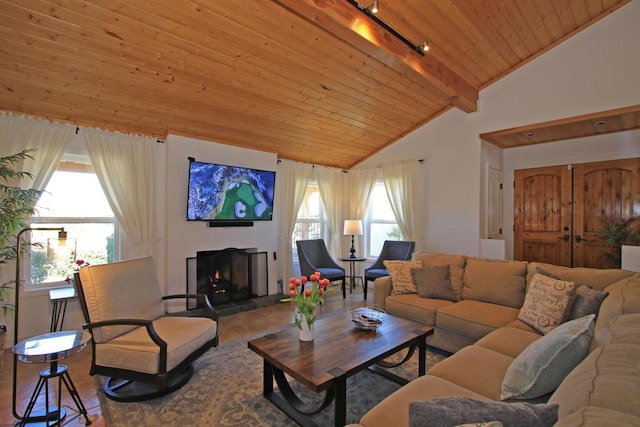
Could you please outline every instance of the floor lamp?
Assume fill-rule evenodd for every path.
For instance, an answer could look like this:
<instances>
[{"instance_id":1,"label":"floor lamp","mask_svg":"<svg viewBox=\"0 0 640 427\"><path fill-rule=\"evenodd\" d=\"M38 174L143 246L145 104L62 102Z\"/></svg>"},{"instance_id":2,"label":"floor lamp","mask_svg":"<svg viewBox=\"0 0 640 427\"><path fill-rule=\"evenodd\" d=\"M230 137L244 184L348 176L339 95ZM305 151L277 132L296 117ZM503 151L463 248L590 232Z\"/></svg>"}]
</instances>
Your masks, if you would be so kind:
<instances>
[{"instance_id":1,"label":"floor lamp","mask_svg":"<svg viewBox=\"0 0 640 427\"><path fill-rule=\"evenodd\" d=\"M32 228L28 227L21 230L17 236L16 256L15 263L16 261L15 288L14 319L14 345L18 344L19 302L20 274L22 247L22 235L27 232L34 231L58 231L58 236L61 240L66 239L66 233L63 227L54 227ZM17 368L18 356L14 351L13 356L13 381L12 385L13 413L14 418L23 421L23 416L18 415L16 407L17 401Z\"/></svg>"}]
</instances>

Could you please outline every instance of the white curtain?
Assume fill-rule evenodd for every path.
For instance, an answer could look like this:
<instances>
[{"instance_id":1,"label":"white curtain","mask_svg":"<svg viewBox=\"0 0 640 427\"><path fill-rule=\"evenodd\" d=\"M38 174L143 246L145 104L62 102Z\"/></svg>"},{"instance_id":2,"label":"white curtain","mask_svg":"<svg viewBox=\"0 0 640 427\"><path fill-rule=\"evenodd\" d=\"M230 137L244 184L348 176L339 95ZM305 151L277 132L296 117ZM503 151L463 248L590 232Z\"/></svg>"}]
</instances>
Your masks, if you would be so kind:
<instances>
[{"instance_id":1,"label":"white curtain","mask_svg":"<svg viewBox=\"0 0 640 427\"><path fill-rule=\"evenodd\" d=\"M116 133L83 128L80 134L86 144L91 162L113 212L123 230L135 248L136 256L157 256L156 216L155 211L155 174L156 142L154 138Z\"/></svg>"},{"instance_id":2,"label":"white curtain","mask_svg":"<svg viewBox=\"0 0 640 427\"><path fill-rule=\"evenodd\" d=\"M378 169L355 169L349 171L349 219L364 219L371 195L375 186Z\"/></svg>"},{"instance_id":3,"label":"white curtain","mask_svg":"<svg viewBox=\"0 0 640 427\"><path fill-rule=\"evenodd\" d=\"M312 172L312 166L308 164L285 161L281 161L278 167L276 182L277 189L275 195L279 212L278 220L278 251L280 258L281 277L286 282L289 278L293 276L292 255L292 235L295 225L299 208L303 201L307 185Z\"/></svg>"},{"instance_id":4,"label":"white curtain","mask_svg":"<svg viewBox=\"0 0 640 427\"><path fill-rule=\"evenodd\" d=\"M66 124L55 123L33 118L0 113L0 156L4 157L18 153L25 149L34 149L30 154L33 158L24 160L23 165L18 165L17 169L31 174L34 179L23 179L19 185L25 189L43 190L57 168L64 153L65 147L74 136L75 126Z\"/></svg>"},{"instance_id":5,"label":"white curtain","mask_svg":"<svg viewBox=\"0 0 640 427\"><path fill-rule=\"evenodd\" d=\"M413 160L394 164L382 165L382 171L385 188L394 214L398 223L400 230L405 238L416 242L416 251L419 251L423 235L423 214L422 193L419 189L424 187L421 181L420 175L421 175L417 161Z\"/></svg>"},{"instance_id":6,"label":"white curtain","mask_svg":"<svg viewBox=\"0 0 640 427\"><path fill-rule=\"evenodd\" d=\"M341 169L326 167L320 167L316 166L314 169L320 196L327 214L330 234L328 249L333 256L338 258L341 257L341 239L343 219L342 203L343 199L343 189L346 181L345 174Z\"/></svg>"},{"instance_id":7,"label":"white curtain","mask_svg":"<svg viewBox=\"0 0 640 427\"><path fill-rule=\"evenodd\" d=\"M349 171L348 177L349 183L349 187L348 202L348 209L347 219L355 219L364 221L369 201L375 185L378 169L355 169ZM362 238L357 240L356 246L359 254L364 254L363 244L364 240Z\"/></svg>"}]
</instances>

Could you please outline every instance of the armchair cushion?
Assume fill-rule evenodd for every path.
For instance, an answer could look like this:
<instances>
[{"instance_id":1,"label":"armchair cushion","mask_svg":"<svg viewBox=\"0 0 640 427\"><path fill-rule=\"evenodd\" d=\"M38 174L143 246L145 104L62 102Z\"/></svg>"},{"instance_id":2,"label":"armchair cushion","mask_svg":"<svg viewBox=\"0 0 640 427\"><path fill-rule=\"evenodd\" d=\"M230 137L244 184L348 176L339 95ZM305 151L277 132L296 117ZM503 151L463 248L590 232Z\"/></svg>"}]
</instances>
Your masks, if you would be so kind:
<instances>
[{"instance_id":1,"label":"armchair cushion","mask_svg":"<svg viewBox=\"0 0 640 427\"><path fill-rule=\"evenodd\" d=\"M156 275L153 258L148 257L108 264L108 269L104 266L95 266L80 269L79 275L82 282L93 284L83 291L88 311L91 315L90 322L96 322L113 319L129 319L152 320L165 315L165 308ZM106 342L138 327L134 325L112 326L96 328L91 332L96 343Z\"/></svg>"},{"instance_id":2,"label":"armchair cushion","mask_svg":"<svg viewBox=\"0 0 640 427\"><path fill-rule=\"evenodd\" d=\"M150 338L145 327L138 327L105 343L96 345L96 363L102 366L106 366L157 375L159 363L159 347ZM196 350L215 338L217 333L217 324L212 328L211 319L195 317L161 317L153 322L153 326L160 337L167 342L167 371L171 370Z\"/></svg>"}]
</instances>

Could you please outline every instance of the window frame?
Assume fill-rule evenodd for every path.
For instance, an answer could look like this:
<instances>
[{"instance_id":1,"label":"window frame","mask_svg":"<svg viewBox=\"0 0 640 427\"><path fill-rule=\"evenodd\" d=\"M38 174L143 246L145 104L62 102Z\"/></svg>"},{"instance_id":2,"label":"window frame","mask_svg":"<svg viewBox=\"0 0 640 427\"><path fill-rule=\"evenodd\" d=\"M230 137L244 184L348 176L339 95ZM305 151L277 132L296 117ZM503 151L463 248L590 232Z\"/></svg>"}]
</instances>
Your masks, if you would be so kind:
<instances>
[{"instance_id":1,"label":"window frame","mask_svg":"<svg viewBox=\"0 0 640 427\"><path fill-rule=\"evenodd\" d=\"M57 224L113 224L113 262L121 260L121 227L115 215L111 216L91 216L87 217L51 216L42 216L37 213L28 219L27 224L33 229L49 227L57 227ZM24 256L21 268L26 272L22 280L26 291L34 291L44 289L49 289L70 286L65 280L56 281L36 282L31 281L32 266L31 251L28 256ZM79 168L75 172L90 173L95 174L87 156L68 153L64 154L54 173L60 171L69 172L69 162ZM79 238L79 236L68 235L69 238ZM29 233L27 240L31 240L31 234Z\"/></svg>"},{"instance_id":2,"label":"window frame","mask_svg":"<svg viewBox=\"0 0 640 427\"><path fill-rule=\"evenodd\" d=\"M373 254L371 248L373 232L372 231L372 225L376 224L391 225L399 226L394 214L394 220L386 219L379 219L373 218L374 200L375 198L373 192L375 191L375 187L382 188L389 204L390 204L383 181L382 179L377 179L374 185L374 189L370 198L365 215L364 222L365 233L364 238L364 248L367 258L371 260L375 260L379 254ZM398 240L404 240L402 233Z\"/></svg>"},{"instance_id":3,"label":"window frame","mask_svg":"<svg viewBox=\"0 0 640 427\"><path fill-rule=\"evenodd\" d=\"M299 209L297 214L293 232L291 236L292 246L292 260L294 265L299 264L299 262L296 245L297 240L294 235L298 224L320 224L320 238L326 242L329 234L329 229L327 216L325 208L319 193L317 181L313 179L310 179L305 190L305 199L310 188L315 188L315 192L318 192L319 202L319 218L308 217L310 218L300 218L300 211L304 205L304 200Z\"/></svg>"}]
</instances>

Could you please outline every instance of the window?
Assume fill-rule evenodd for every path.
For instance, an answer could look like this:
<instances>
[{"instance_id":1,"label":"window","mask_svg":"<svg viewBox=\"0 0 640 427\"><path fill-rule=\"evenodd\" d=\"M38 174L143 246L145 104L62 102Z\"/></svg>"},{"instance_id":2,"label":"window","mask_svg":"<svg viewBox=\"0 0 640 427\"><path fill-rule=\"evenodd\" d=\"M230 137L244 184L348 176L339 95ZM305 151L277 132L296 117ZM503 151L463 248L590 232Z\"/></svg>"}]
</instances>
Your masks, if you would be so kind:
<instances>
[{"instance_id":1,"label":"window","mask_svg":"<svg viewBox=\"0 0 640 427\"><path fill-rule=\"evenodd\" d=\"M298 240L319 239L326 239L327 233L327 222L325 210L322 204L317 184L314 182L310 182L307 187L303 201L299 209L294 230L292 236L292 248L294 265L298 263L298 259L297 250L295 242Z\"/></svg>"},{"instance_id":2,"label":"window","mask_svg":"<svg viewBox=\"0 0 640 427\"><path fill-rule=\"evenodd\" d=\"M65 157L53 175L36 206L36 214L31 219L32 228L45 227L63 227L68 234L67 241L59 241L55 232L49 231L32 231L31 236L31 283L35 288L39 285L51 286L67 284L63 281L74 273L75 259L81 259L91 264L103 264L118 259L116 238L119 234L119 227L98 180L86 156L74 156L74 161L68 161Z\"/></svg>"},{"instance_id":3,"label":"window","mask_svg":"<svg viewBox=\"0 0 640 427\"><path fill-rule=\"evenodd\" d=\"M365 221L367 241L367 257L375 258L379 255L385 240L404 240L397 223L397 221L391 207L383 181L378 181L374 187L370 200Z\"/></svg>"}]
</instances>

